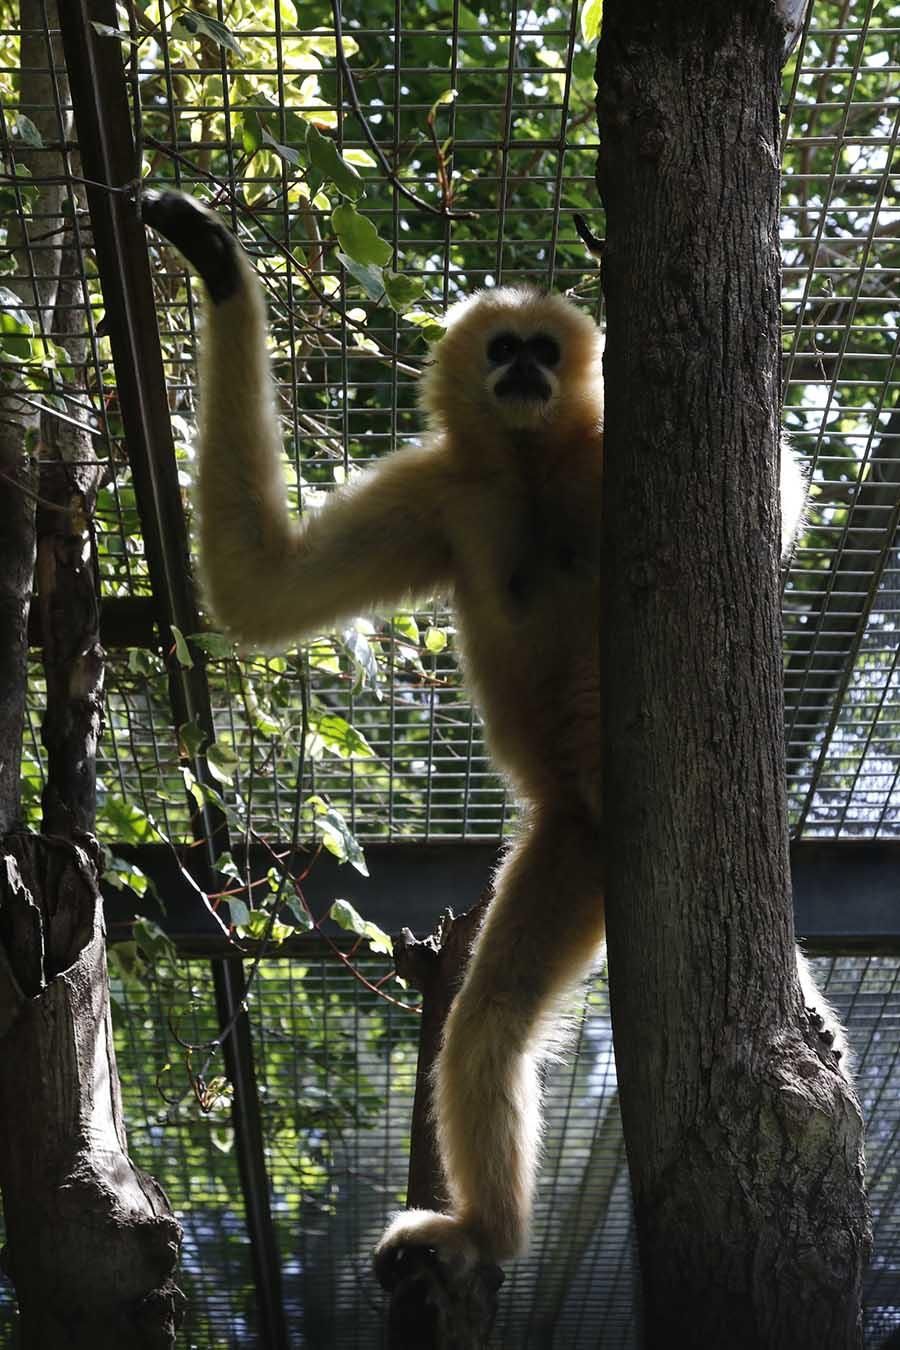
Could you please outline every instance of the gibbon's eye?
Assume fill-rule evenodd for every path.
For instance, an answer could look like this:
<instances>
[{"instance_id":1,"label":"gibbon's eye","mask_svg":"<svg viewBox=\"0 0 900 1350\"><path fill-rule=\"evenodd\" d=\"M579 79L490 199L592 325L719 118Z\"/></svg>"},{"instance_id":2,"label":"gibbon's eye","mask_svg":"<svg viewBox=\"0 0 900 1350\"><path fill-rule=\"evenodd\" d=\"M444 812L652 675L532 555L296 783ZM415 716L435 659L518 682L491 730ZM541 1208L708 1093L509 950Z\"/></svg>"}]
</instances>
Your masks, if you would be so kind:
<instances>
[{"instance_id":1,"label":"gibbon's eye","mask_svg":"<svg viewBox=\"0 0 900 1350\"><path fill-rule=\"evenodd\" d=\"M551 368L559 362L561 353L559 345L555 339L546 334L538 334L528 339L526 346L529 351L540 364L546 368Z\"/></svg>"},{"instance_id":2,"label":"gibbon's eye","mask_svg":"<svg viewBox=\"0 0 900 1350\"><path fill-rule=\"evenodd\" d=\"M511 361L521 346L521 340L513 334L507 333L501 333L491 339L487 347L487 355L490 362L496 365L501 365Z\"/></svg>"}]
</instances>

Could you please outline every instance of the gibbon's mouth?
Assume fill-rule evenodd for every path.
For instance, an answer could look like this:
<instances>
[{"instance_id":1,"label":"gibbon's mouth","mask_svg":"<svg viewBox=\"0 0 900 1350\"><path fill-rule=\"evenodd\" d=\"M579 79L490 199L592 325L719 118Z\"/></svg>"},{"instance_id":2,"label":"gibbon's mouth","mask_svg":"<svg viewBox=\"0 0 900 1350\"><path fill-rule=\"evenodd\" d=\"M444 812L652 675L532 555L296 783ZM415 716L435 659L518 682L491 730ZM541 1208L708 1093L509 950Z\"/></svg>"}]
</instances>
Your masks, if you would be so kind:
<instances>
[{"instance_id":1,"label":"gibbon's mouth","mask_svg":"<svg viewBox=\"0 0 900 1350\"><path fill-rule=\"evenodd\" d=\"M550 399L552 390L549 383L539 369L533 366L523 366L515 364L511 368L495 386L494 393L499 399L510 398L527 401L544 402Z\"/></svg>"}]
</instances>

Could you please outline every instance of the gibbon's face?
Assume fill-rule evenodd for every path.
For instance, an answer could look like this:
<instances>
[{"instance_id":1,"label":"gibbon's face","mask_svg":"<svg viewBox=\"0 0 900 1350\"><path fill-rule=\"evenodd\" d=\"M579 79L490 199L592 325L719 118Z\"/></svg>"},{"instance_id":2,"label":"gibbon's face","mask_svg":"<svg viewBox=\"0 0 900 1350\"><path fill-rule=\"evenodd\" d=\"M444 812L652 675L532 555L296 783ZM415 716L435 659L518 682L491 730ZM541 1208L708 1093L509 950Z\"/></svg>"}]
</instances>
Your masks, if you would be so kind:
<instances>
[{"instance_id":1,"label":"gibbon's face","mask_svg":"<svg viewBox=\"0 0 900 1350\"><path fill-rule=\"evenodd\" d=\"M561 421L598 416L601 395L600 334L592 320L559 295L544 295L530 288L502 288L481 293L455 306L447 315L447 332L433 351L433 363L423 379L423 403L436 419L452 431L456 427L471 429L473 422L513 430L558 428Z\"/></svg>"}]
</instances>

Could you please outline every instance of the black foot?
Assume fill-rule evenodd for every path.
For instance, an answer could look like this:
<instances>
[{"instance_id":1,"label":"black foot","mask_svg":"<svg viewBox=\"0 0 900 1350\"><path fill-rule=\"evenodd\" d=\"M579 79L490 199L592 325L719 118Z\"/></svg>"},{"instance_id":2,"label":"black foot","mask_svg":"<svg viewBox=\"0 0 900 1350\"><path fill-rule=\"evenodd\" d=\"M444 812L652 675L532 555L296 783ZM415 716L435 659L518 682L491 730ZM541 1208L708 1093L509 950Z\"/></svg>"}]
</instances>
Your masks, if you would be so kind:
<instances>
[{"instance_id":1,"label":"black foot","mask_svg":"<svg viewBox=\"0 0 900 1350\"><path fill-rule=\"evenodd\" d=\"M237 292L241 284L237 241L218 216L192 197L176 191L158 191L150 189L141 194L141 218L175 246L201 277L214 303L218 304L228 299Z\"/></svg>"},{"instance_id":2,"label":"black foot","mask_svg":"<svg viewBox=\"0 0 900 1350\"><path fill-rule=\"evenodd\" d=\"M375 1262L375 1272L380 1284L390 1294L387 1343L391 1350L432 1350L452 1344L486 1345L496 1311L497 1294L504 1278L502 1270L495 1265L483 1264L459 1271L444 1265L434 1247L392 1246L378 1253Z\"/></svg>"}]
</instances>

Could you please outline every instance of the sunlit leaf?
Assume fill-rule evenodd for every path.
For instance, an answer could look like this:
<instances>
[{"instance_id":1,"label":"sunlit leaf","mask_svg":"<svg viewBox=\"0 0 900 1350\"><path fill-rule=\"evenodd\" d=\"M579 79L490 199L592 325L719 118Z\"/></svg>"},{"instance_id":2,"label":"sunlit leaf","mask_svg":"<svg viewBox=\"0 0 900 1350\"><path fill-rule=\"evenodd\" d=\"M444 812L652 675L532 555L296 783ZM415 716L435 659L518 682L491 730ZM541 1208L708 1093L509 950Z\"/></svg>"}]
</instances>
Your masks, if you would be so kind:
<instances>
[{"instance_id":1,"label":"sunlit leaf","mask_svg":"<svg viewBox=\"0 0 900 1350\"><path fill-rule=\"evenodd\" d=\"M603 0L584 0L580 15L582 37L585 43L593 42L599 35L602 16Z\"/></svg>"},{"instance_id":2,"label":"sunlit leaf","mask_svg":"<svg viewBox=\"0 0 900 1350\"><path fill-rule=\"evenodd\" d=\"M332 228L337 236L343 251L357 263L384 266L390 259L392 252L391 246L379 236L376 228L372 221L358 212L352 205L345 203L335 208L331 217Z\"/></svg>"},{"instance_id":3,"label":"sunlit leaf","mask_svg":"<svg viewBox=\"0 0 900 1350\"><path fill-rule=\"evenodd\" d=\"M373 922L364 919L350 902L344 899L335 899L329 912L329 917L343 929L366 939L373 952L391 955L393 950L391 938Z\"/></svg>"},{"instance_id":4,"label":"sunlit leaf","mask_svg":"<svg viewBox=\"0 0 900 1350\"><path fill-rule=\"evenodd\" d=\"M243 51L237 39L226 25L217 19L194 12L180 11L175 17L172 30L174 36L183 38L188 37L206 36L222 47L234 53L239 59L243 59Z\"/></svg>"},{"instance_id":5,"label":"sunlit leaf","mask_svg":"<svg viewBox=\"0 0 900 1350\"><path fill-rule=\"evenodd\" d=\"M390 305L397 312L402 313L420 299L426 289L424 280L401 273L396 273L385 268L382 274L385 292Z\"/></svg>"}]
</instances>

